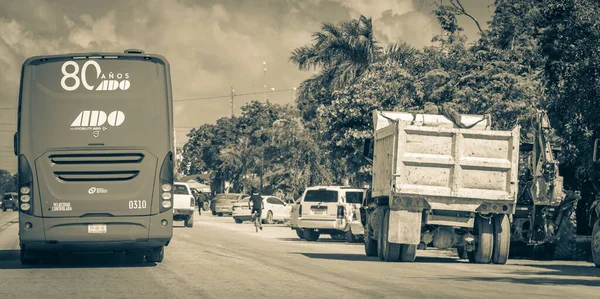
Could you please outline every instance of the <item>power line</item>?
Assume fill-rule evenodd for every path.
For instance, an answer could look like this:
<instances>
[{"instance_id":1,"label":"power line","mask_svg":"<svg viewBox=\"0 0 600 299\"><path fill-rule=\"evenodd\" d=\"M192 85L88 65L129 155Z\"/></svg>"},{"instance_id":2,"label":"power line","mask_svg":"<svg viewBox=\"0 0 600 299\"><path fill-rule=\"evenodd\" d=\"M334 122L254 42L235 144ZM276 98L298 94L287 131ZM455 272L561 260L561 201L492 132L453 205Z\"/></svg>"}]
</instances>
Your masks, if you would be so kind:
<instances>
[{"instance_id":1,"label":"power line","mask_svg":"<svg viewBox=\"0 0 600 299\"><path fill-rule=\"evenodd\" d=\"M224 98L231 98L231 94L228 95L218 96L201 97L177 100L173 100L176 102L194 101L199 100L213 99ZM249 93L235 94L235 96L241 96L252 95L263 94L266 92L251 92L253 93ZM288 89L278 90L267 92L270 93L286 92L296 90L292 88L293 89Z\"/></svg>"}]
</instances>

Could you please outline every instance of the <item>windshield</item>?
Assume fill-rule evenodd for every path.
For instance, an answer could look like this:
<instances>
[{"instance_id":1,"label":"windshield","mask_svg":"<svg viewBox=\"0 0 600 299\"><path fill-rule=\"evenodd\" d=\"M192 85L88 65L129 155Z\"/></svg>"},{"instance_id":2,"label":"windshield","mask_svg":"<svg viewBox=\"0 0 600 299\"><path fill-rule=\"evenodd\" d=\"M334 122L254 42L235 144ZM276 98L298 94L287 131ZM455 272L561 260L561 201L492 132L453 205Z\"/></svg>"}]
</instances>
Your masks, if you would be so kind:
<instances>
[{"instance_id":1,"label":"windshield","mask_svg":"<svg viewBox=\"0 0 600 299\"><path fill-rule=\"evenodd\" d=\"M186 187L187 186L181 185L174 185L174 194L183 195L189 195L188 191Z\"/></svg>"},{"instance_id":2,"label":"windshield","mask_svg":"<svg viewBox=\"0 0 600 299\"><path fill-rule=\"evenodd\" d=\"M346 201L347 203L358 204L362 204L363 198L363 192L346 192Z\"/></svg>"},{"instance_id":3,"label":"windshield","mask_svg":"<svg viewBox=\"0 0 600 299\"><path fill-rule=\"evenodd\" d=\"M337 191L327 190L308 190L305 195L304 200L306 202L337 202L338 200L338 193Z\"/></svg>"}]
</instances>

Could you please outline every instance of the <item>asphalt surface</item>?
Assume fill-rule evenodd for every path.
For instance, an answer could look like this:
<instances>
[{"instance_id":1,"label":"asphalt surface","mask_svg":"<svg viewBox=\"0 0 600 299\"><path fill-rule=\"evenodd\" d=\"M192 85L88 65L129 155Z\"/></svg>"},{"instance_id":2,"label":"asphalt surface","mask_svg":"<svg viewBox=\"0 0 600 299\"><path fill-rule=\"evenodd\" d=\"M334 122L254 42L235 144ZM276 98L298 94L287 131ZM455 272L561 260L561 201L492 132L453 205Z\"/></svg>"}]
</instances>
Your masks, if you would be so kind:
<instances>
[{"instance_id":1,"label":"asphalt surface","mask_svg":"<svg viewBox=\"0 0 600 299\"><path fill-rule=\"evenodd\" d=\"M98 254L68 257L56 263L21 267L19 259L17 212L8 211L0 214L0 298L320 298L598 298L600 294L600 270L587 262L509 260L508 265L474 265L457 259L454 252L433 250L419 251L415 263L387 263L365 256L362 243L353 244L332 240L327 236L314 243L300 240L292 230L281 225L265 226L263 231L256 233L251 223L235 224L231 217L196 216L194 228L184 228L181 223L176 223L173 240L165 251L165 259L162 263L128 264L118 257Z\"/></svg>"}]
</instances>

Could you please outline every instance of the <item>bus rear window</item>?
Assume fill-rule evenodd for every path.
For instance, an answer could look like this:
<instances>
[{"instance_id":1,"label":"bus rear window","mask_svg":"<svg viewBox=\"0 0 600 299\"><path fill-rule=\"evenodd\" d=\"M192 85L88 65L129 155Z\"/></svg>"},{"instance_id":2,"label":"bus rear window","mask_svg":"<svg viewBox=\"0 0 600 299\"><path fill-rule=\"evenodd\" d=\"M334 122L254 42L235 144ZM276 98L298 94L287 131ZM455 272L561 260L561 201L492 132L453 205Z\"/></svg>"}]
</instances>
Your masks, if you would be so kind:
<instances>
[{"instance_id":1,"label":"bus rear window","mask_svg":"<svg viewBox=\"0 0 600 299\"><path fill-rule=\"evenodd\" d=\"M308 190L305 195L304 200L306 202L337 202L338 200L338 193L337 191L325 190Z\"/></svg>"}]
</instances>

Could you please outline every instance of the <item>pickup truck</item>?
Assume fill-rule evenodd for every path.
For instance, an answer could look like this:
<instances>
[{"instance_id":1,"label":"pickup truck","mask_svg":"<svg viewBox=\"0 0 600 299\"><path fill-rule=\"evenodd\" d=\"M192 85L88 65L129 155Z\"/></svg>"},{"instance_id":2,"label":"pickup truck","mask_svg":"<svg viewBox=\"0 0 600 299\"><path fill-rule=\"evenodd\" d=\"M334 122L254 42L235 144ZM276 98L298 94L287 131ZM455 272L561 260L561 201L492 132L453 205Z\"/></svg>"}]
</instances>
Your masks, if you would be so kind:
<instances>
[{"instance_id":1,"label":"pickup truck","mask_svg":"<svg viewBox=\"0 0 600 299\"><path fill-rule=\"evenodd\" d=\"M194 219L195 201L196 201L187 183L179 182L174 182L174 196L173 219L175 221L184 221L184 225L187 227L193 227Z\"/></svg>"}]
</instances>

